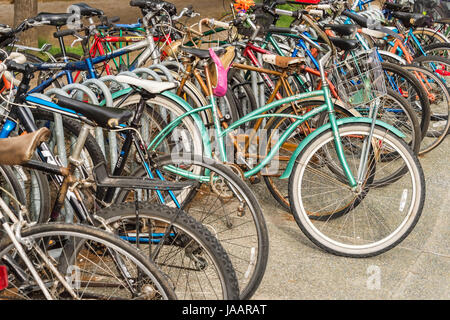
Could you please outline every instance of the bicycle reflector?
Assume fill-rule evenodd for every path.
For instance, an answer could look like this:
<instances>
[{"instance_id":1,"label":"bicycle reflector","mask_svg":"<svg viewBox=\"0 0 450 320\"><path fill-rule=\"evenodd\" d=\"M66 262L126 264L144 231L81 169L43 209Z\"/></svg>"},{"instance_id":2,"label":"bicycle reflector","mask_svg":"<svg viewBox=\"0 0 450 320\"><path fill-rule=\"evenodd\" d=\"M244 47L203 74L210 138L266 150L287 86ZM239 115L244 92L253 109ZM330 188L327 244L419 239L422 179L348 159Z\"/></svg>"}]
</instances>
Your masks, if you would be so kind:
<instances>
[{"instance_id":1,"label":"bicycle reflector","mask_svg":"<svg viewBox=\"0 0 450 320\"><path fill-rule=\"evenodd\" d=\"M7 270L6 266L0 266L0 290L7 288L8 284L8 277Z\"/></svg>"}]
</instances>

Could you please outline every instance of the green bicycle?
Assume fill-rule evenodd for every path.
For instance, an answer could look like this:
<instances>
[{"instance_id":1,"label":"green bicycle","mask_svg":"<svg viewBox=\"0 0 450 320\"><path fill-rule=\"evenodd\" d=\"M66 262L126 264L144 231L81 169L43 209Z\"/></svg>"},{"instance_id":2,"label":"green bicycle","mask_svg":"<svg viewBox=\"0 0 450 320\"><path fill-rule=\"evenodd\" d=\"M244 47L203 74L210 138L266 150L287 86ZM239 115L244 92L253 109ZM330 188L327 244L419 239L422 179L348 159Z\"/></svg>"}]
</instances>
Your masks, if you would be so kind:
<instances>
[{"instance_id":1,"label":"green bicycle","mask_svg":"<svg viewBox=\"0 0 450 320\"><path fill-rule=\"evenodd\" d=\"M213 50L192 50L180 48L184 53L196 56L204 66L206 85L209 91L209 104L195 109L190 106L181 98L177 99L178 107L164 106L166 116L164 127L148 141L148 149L161 152L161 146L166 146L164 152L171 152L166 141L178 141L176 153L180 152L179 145L186 146L188 152L202 152L204 156L217 158L227 164L244 178L253 178L259 175L273 175L289 181L289 194L291 210L298 225L308 238L321 248L333 254L352 257L365 257L377 255L394 247L410 233L421 215L425 197L425 185L423 171L417 158L403 140L405 135L394 127L376 119L379 97L379 90L373 98L373 110L367 118L354 117L337 119L323 65L333 55L331 50L319 60L322 85L321 90L293 95L265 105L234 122L223 126L224 120L213 92L211 74L208 67L210 55L214 54ZM291 125L284 128L267 153L256 157L258 163L254 165L245 159L239 141L242 135L235 132L244 124L259 119L267 119L272 117L291 119ZM325 103L302 114L267 113L283 105L320 97ZM168 174L175 174L178 179L196 179L200 181L207 181L213 178L204 172L193 172L186 167L166 165L163 170ZM300 128L303 123L313 123L322 114L328 115L328 122L315 128L305 137ZM273 174L272 164L284 160L278 153L285 148L293 151L281 175L278 169ZM349 94L353 99L372 93L370 82L361 81L354 86L358 90ZM288 67L301 73L300 58L288 58ZM213 116L213 123L205 124L201 121L203 112L210 112ZM257 133L244 136L252 144L258 143ZM188 192L177 194L180 203L189 198ZM373 182L391 175L396 177L381 184ZM295 136L299 137L297 144L287 143ZM213 136L209 135L206 126L212 127ZM162 110L154 108L155 114ZM182 135L178 129L183 126ZM377 81L385 81L379 77Z\"/></svg>"}]
</instances>

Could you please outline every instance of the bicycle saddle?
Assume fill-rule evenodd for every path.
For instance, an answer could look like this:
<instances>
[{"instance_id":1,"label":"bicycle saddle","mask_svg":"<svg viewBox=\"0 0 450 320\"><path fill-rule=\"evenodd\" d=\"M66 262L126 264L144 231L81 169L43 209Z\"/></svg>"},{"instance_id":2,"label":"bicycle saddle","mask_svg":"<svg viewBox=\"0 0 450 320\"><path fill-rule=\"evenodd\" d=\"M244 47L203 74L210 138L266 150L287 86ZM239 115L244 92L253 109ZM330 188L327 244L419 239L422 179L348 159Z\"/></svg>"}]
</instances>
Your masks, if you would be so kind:
<instances>
[{"instance_id":1,"label":"bicycle saddle","mask_svg":"<svg viewBox=\"0 0 450 320\"><path fill-rule=\"evenodd\" d=\"M343 36L350 36L357 32L357 28L355 25L343 24L338 24L334 25L330 24L327 24L323 26L325 30L331 30L337 33L338 35Z\"/></svg>"},{"instance_id":2,"label":"bicycle saddle","mask_svg":"<svg viewBox=\"0 0 450 320\"><path fill-rule=\"evenodd\" d=\"M346 51L353 50L359 47L360 44L358 40L354 39L345 39L334 37L329 37L330 41L334 44L333 45L342 50Z\"/></svg>"},{"instance_id":3,"label":"bicycle saddle","mask_svg":"<svg viewBox=\"0 0 450 320\"><path fill-rule=\"evenodd\" d=\"M98 106L87 103L73 99L57 94L56 93L52 99L52 102L58 105L58 106L72 110L92 121L101 127L106 128L114 128L125 122L134 115L131 110L117 108L103 107Z\"/></svg>"},{"instance_id":4,"label":"bicycle saddle","mask_svg":"<svg viewBox=\"0 0 450 320\"><path fill-rule=\"evenodd\" d=\"M29 161L32 157L37 146L48 139L50 135L50 130L44 127L34 132L15 137L0 139L0 164L5 165L20 165L25 163Z\"/></svg>"},{"instance_id":5,"label":"bicycle saddle","mask_svg":"<svg viewBox=\"0 0 450 320\"><path fill-rule=\"evenodd\" d=\"M291 67L297 67L305 63L305 59L301 57L285 57L277 55L271 54L263 54L262 57L263 61L270 64L274 65L280 68L285 69Z\"/></svg>"},{"instance_id":6,"label":"bicycle saddle","mask_svg":"<svg viewBox=\"0 0 450 320\"><path fill-rule=\"evenodd\" d=\"M179 49L180 50L184 52L188 53L197 57L201 59L205 59L210 58L210 55L209 50L193 48L180 46ZM214 49L214 52L219 56L225 53L227 49L221 48L217 49Z\"/></svg>"},{"instance_id":7,"label":"bicycle saddle","mask_svg":"<svg viewBox=\"0 0 450 320\"><path fill-rule=\"evenodd\" d=\"M397 12L392 12L392 16L400 20L404 25L404 26L408 28L413 27L424 27L432 24L432 19L431 17L416 13L410 13L406 12L396 11Z\"/></svg>"},{"instance_id":8,"label":"bicycle saddle","mask_svg":"<svg viewBox=\"0 0 450 320\"><path fill-rule=\"evenodd\" d=\"M77 7L78 7L80 11L79 14L82 16L87 17L100 16L104 15L104 11L100 10L101 9L94 8L85 3L78 3L76 4L71 5Z\"/></svg>"},{"instance_id":9,"label":"bicycle saddle","mask_svg":"<svg viewBox=\"0 0 450 320\"><path fill-rule=\"evenodd\" d=\"M119 75L115 77L118 82L124 83L138 87L143 89L152 94L160 93L174 88L176 87L176 84L172 82L166 82L147 80L123 75Z\"/></svg>"},{"instance_id":10,"label":"bicycle saddle","mask_svg":"<svg viewBox=\"0 0 450 320\"><path fill-rule=\"evenodd\" d=\"M67 20L73 15L70 13L51 13L41 12L36 16L30 19L30 20L34 20L38 22L48 22L49 25L56 26L63 26L67 24Z\"/></svg>"},{"instance_id":11,"label":"bicycle saddle","mask_svg":"<svg viewBox=\"0 0 450 320\"><path fill-rule=\"evenodd\" d=\"M342 15L346 16L351 19L357 24L365 28L369 27L368 26L368 20L367 18L352 12L348 10L344 10L342 13Z\"/></svg>"},{"instance_id":12,"label":"bicycle saddle","mask_svg":"<svg viewBox=\"0 0 450 320\"><path fill-rule=\"evenodd\" d=\"M384 6L385 8L391 11L407 11L409 10L408 6L407 6L403 4L398 4L394 3L386 2Z\"/></svg>"}]
</instances>

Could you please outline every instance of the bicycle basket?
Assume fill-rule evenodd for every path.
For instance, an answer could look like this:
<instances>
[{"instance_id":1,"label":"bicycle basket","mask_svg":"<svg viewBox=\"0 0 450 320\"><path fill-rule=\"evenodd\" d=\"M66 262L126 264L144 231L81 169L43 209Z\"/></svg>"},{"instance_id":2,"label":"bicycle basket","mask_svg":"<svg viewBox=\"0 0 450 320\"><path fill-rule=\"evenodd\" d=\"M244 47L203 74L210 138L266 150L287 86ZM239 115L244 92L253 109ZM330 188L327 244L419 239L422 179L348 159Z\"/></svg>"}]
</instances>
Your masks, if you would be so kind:
<instances>
[{"instance_id":1,"label":"bicycle basket","mask_svg":"<svg viewBox=\"0 0 450 320\"><path fill-rule=\"evenodd\" d=\"M382 67L376 51L374 49L358 53L352 53L344 60L338 62L332 66L329 79L335 86L339 96L350 108L369 104L377 99L382 97L387 94L385 79Z\"/></svg>"}]
</instances>

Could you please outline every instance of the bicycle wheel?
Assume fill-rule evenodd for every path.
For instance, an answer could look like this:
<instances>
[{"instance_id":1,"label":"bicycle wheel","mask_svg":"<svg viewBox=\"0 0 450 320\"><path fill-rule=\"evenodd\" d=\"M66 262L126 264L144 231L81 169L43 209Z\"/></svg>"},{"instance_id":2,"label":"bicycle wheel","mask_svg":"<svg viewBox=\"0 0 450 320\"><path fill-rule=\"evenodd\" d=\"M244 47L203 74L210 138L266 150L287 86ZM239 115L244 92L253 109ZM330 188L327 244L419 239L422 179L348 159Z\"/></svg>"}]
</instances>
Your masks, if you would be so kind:
<instances>
[{"instance_id":1,"label":"bicycle wheel","mask_svg":"<svg viewBox=\"0 0 450 320\"><path fill-rule=\"evenodd\" d=\"M412 32L417 39L420 43L422 47L430 45L437 43L448 43L448 39L442 34L433 29L429 28L415 28ZM410 41L414 46L416 46L414 42ZM416 51L420 50L417 47Z\"/></svg>"},{"instance_id":2,"label":"bicycle wheel","mask_svg":"<svg viewBox=\"0 0 450 320\"><path fill-rule=\"evenodd\" d=\"M257 109L257 105L255 97L251 87L247 81L240 75L237 69L231 69L229 73L228 78L229 89L233 93L235 100L239 117L240 118L253 111Z\"/></svg>"},{"instance_id":3,"label":"bicycle wheel","mask_svg":"<svg viewBox=\"0 0 450 320\"><path fill-rule=\"evenodd\" d=\"M230 260L220 244L207 228L187 215L181 210L155 203L141 202L137 203L126 203L110 207L98 212L108 226L112 227L115 233L123 239L135 245L140 253L150 258L170 279L179 299L209 300L238 299L239 295L239 289L237 279Z\"/></svg>"},{"instance_id":4,"label":"bicycle wheel","mask_svg":"<svg viewBox=\"0 0 450 320\"><path fill-rule=\"evenodd\" d=\"M174 193L178 206L170 195L163 192L162 196L154 192L140 190L128 191L123 189L117 198L120 202L131 201L137 196L143 201L160 202L162 198L165 204L171 207L180 207L189 215L199 222L205 225L219 241L230 258L238 278L240 291L240 299L249 299L254 293L262 280L267 263L268 255L268 233L261 208L252 190L231 170L238 170L236 166L228 167L213 160L196 156L185 155L184 157L166 156L155 159L155 163L159 166L160 174L165 180L176 181L188 179L198 181L194 187ZM145 170L139 169L133 176L146 176Z\"/></svg>"},{"instance_id":5,"label":"bicycle wheel","mask_svg":"<svg viewBox=\"0 0 450 320\"><path fill-rule=\"evenodd\" d=\"M36 268L40 277L54 299L93 299L112 300L137 299L148 300L175 299L176 295L166 278L149 259L142 256L134 247L115 236L102 230L80 225L51 223L38 225L22 230L21 236L29 241L31 245L24 248L28 257ZM9 238L5 238L0 245L0 262L8 266L10 275L9 287L0 293L0 299L46 299L31 274L18 255L16 249ZM60 277L50 268L48 263L52 263L56 267ZM61 282L61 278L69 282L67 287Z\"/></svg>"},{"instance_id":6,"label":"bicycle wheel","mask_svg":"<svg viewBox=\"0 0 450 320\"><path fill-rule=\"evenodd\" d=\"M449 59L450 57L450 43L436 43L424 47L423 50L427 55L427 56L431 55L436 56L440 56ZM421 52L415 56L416 58L422 56Z\"/></svg>"},{"instance_id":7,"label":"bicycle wheel","mask_svg":"<svg viewBox=\"0 0 450 320\"><path fill-rule=\"evenodd\" d=\"M0 189L0 196L3 201L11 208L13 212L18 212L19 208L19 203L22 204L26 203L26 196L15 174L10 166L6 165L0 165L0 186L7 191ZM0 242L6 234L4 232L3 228L0 228ZM5 219L9 220L8 218Z\"/></svg>"},{"instance_id":8,"label":"bicycle wheel","mask_svg":"<svg viewBox=\"0 0 450 320\"><path fill-rule=\"evenodd\" d=\"M151 151L160 156L164 155L175 154L181 155L185 153L203 154L203 140L200 131L192 117L184 117L177 125L174 129L169 131L167 135L156 142L155 137L173 121L178 117L186 113L186 110L173 100L162 95L158 95L153 98L146 101L146 107L141 117L139 131L143 140ZM130 175L140 167L142 167L142 162L135 147L136 146L132 146L125 166L123 175ZM120 108L127 108L132 110L136 110L141 97L138 93L128 97L124 103L120 104ZM124 140L123 135L117 134L118 138L117 153L119 153Z\"/></svg>"},{"instance_id":9,"label":"bicycle wheel","mask_svg":"<svg viewBox=\"0 0 450 320\"><path fill-rule=\"evenodd\" d=\"M404 67L409 71L416 73L429 92L430 96L430 108L431 110L430 125L423 140L422 141L419 155L422 155L432 150L441 144L444 140L449 131L450 123L448 120L450 115L450 88L443 82L441 78L431 71L422 67L415 65L408 65Z\"/></svg>"},{"instance_id":10,"label":"bicycle wheel","mask_svg":"<svg viewBox=\"0 0 450 320\"><path fill-rule=\"evenodd\" d=\"M400 66L392 63L383 62L382 65L389 87L400 95L409 102L410 106L412 107L418 118L421 132L421 138L424 138L428 129L430 121L430 103L428 94L424 87L420 82L416 74L410 73L404 66Z\"/></svg>"},{"instance_id":11,"label":"bicycle wheel","mask_svg":"<svg viewBox=\"0 0 450 320\"><path fill-rule=\"evenodd\" d=\"M364 168L360 168L362 144L370 134L370 124L355 124L340 125L339 133L343 142L345 155L353 175L357 176L358 169L361 169L363 179L360 185L354 190L331 169L341 167L335 149L333 130L324 131L306 146L298 156L289 180L289 194L292 213L301 230L315 244L326 251L338 255L350 257L366 257L378 255L398 245L413 229L421 215L425 198L425 181L422 169L418 160L404 141L386 129L379 126L375 126L371 142L369 155ZM404 167L408 168L401 178L382 187L373 188L370 180L376 180L378 174L386 175L386 171L395 171ZM334 210L341 210L344 203L348 208L347 212L333 220ZM384 153L397 154L388 162L380 162L380 155ZM317 219L313 218L325 214L328 219ZM343 175L343 169L339 175Z\"/></svg>"},{"instance_id":12,"label":"bicycle wheel","mask_svg":"<svg viewBox=\"0 0 450 320\"><path fill-rule=\"evenodd\" d=\"M287 164L295 150L304 138L316 128L325 122L325 119L321 119L319 115L316 119L312 119L306 123L302 124L282 145L278 153L262 172L263 178L269 191L281 206L290 211L288 185L288 181L280 179L279 178L286 168ZM277 142L280 136L293 122L292 118L277 117L268 123L267 129L267 143L265 150L261 150L263 155L267 155L273 147L273 144ZM295 112L292 107L282 108L274 113L293 114L301 114L307 112L316 107L322 106L324 101L304 101L297 103ZM353 117L352 113L345 109L335 105L336 117Z\"/></svg>"},{"instance_id":13,"label":"bicycle wheel","mask_svg":"<svg viewBox=\"0 0 450 320\"><path fill-rule=\"evenodd\" d=\"M37 79L38 79L37 84L39 85L46 80L59 73L62 70L49 70L47 71L39 71ZM52 83L53 88L61 88L68 84L66 76L55 79ZM81 56L74 53L67 52L66 57L68 62L77 62L82 60ZM74 82L82 82L88 78L85 72L78 72L76 71L71 73L74 77L74 73L79 75L77 79L74 79ZM64 61L62 53L58 53L53 56L53 58L56 62L63 63ZM40 62L33 62L36 63L44 63L44 61ZM46 61L52 63L53 61L49 59L51 61Z\"/></svg>"}]
</instances>

